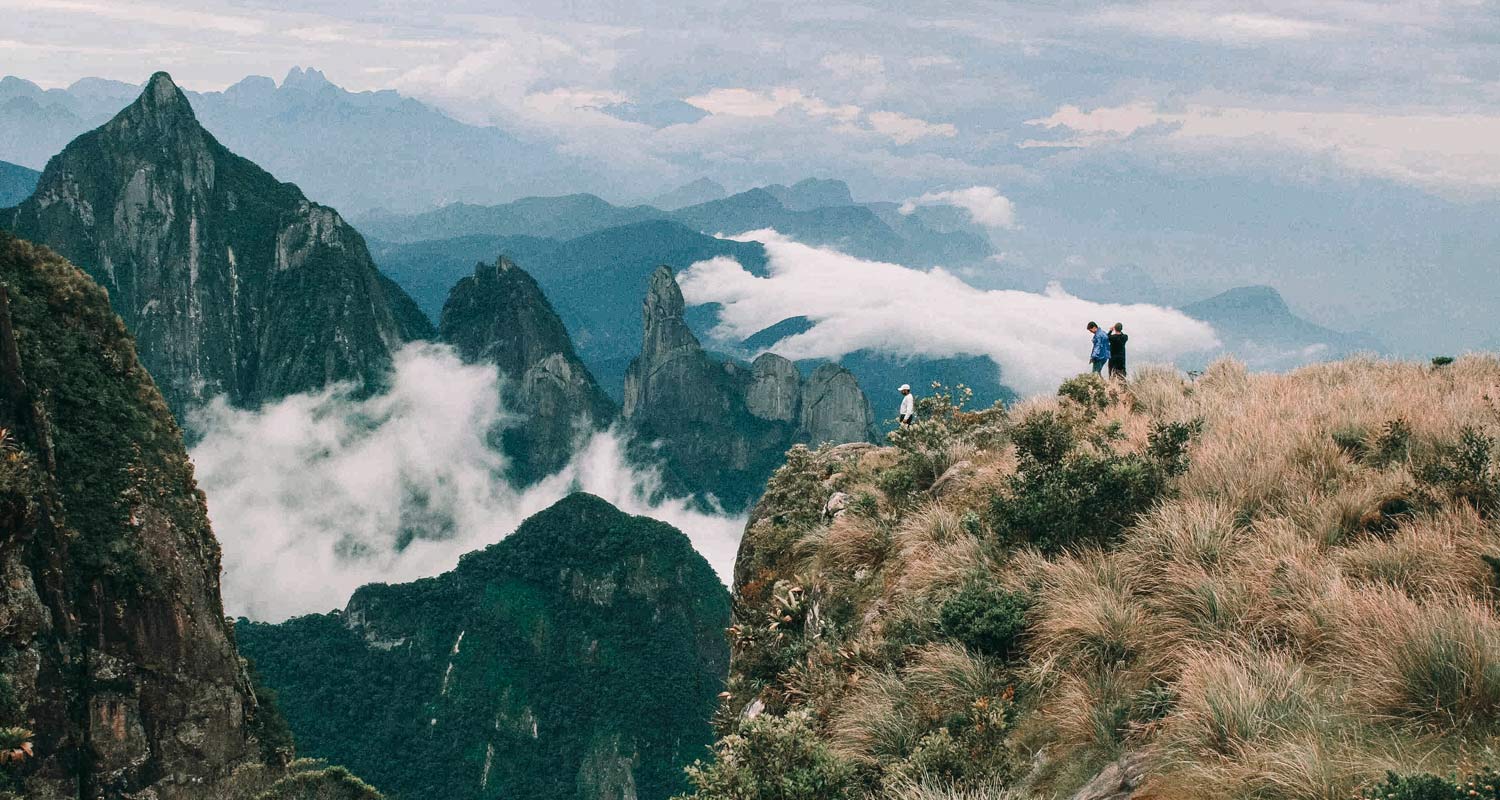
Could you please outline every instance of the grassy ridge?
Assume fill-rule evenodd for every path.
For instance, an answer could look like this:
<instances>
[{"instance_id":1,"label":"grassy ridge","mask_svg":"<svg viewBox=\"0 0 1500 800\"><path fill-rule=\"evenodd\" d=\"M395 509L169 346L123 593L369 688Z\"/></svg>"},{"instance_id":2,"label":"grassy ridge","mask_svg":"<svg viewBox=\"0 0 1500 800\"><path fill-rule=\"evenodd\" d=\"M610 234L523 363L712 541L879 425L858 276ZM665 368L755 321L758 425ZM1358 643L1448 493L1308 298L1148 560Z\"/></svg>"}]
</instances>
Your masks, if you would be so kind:
<instances>
[{"instance_id":1,"label":"grassy ridge","mask_svg":"<svg viewBox=\"0 0 1500 800\"><path fill-rule=\"evenodd\" d=\"M1500 362L1469 356L1445 367L1364 361L1313 366L1287 375L1250 375L1235 362L1220 362L1194 381L1162 368L1145 370L1126 388L1076 378L1053 397L971 414L946 393L926 400L922 424L892 435L892 447L793 451L752 519L738 565L731 689L720 715L719 760L694 773L700 798L1066 798L1089 781L1120 782L1106 767L1123 764L1144 797L1346 798L1373 791L1388 771L1456 776L1493 764L1500 721L1500 540L1494 521L1500 510L1494 439L1500 431Z\"/></svg>"}]
</instances>

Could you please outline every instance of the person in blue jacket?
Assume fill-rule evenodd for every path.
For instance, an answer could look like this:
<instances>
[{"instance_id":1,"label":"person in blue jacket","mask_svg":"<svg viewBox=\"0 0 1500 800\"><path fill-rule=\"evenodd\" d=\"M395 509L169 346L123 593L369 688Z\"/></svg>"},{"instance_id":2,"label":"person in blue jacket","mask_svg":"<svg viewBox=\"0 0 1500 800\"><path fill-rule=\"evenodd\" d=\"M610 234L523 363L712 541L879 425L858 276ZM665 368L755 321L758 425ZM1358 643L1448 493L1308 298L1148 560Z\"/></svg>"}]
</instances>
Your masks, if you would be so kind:
<instances>
[{"instance_id":1,"label":"person in blue jacket","mask_svg":"<svg viewBox=\"0 0 1500 800\"><path fill-rule=\"evenodd\" d=\"M1096 322L1090 321L1087 326L1087 330L1092 334L1092 346L1090 358L1090 366L1094 374L1101 374L1110 357L1110 344L1107 332L1101 329Z\"/></svg>"}]
</instances>

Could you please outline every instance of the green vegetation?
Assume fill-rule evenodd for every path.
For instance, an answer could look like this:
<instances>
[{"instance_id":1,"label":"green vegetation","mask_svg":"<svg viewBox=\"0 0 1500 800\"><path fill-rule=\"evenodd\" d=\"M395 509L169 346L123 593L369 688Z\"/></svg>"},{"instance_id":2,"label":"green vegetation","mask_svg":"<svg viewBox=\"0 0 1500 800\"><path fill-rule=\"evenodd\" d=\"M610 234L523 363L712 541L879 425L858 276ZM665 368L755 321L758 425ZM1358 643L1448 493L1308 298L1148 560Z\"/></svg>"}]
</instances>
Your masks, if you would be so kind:
<instances>
[{"instance_id":1,"label":"green vegetation","mask_svg":"<svg viewBox=\"0 0 1500 800\"><path fill-rule=\"evenodd\" d=\"M237 769L219 790L215 800L386 800L382 794L341 767L331 767L321 760L311 759L299 759L282 768L260 763L246 764Z\"/></svg>"},{"instance_id":2,"label":"green vegetation","mask_svg":"<svg viewBox=\"0 0 1500 800\"><path fill-rule=\"evenodd\" d=\"M1449 779L1430 774L1400 775L1389 773L1384 781L1363 791L1360 796L1368 800L1497 800L1500 796L1500 775L1492 770L1486 770L1462 779Z\"/></svg>"},{"instance_id":3,"label":"green vegetation","mask_svg":"<svg viewBox=\"0 0 1500 800\"><path fill-rule=\"evenodd\" d=\"M842 800L853 797L856 786L852 767L832 755L804 714L790 714L784 717L761 716L747 721L735 734L725 737L716 745L714 761L707 763L699 761L687 769L697 797L715 800Z\"/></svg>"},{"instance_id":4,"label":"green vegetation","mask_svg":"<svg viewBox=\"0 0 1500 800\"><path fill-rule=\"evenodd\" d=\"M394 798L594 797L619 792L628 783L642 800L665 798L687 787L682 769L712 741L710 719L727 665L728 595L710 568L680 532L662 523L624 514L596 497L578 493L526 521L515 533L490 548L466 555L451 573L402 585L370 585L356 593L345 612L302 617L277 625L239 621L238 642L274 690L301 752L345 765Z\"/></svg>"},{"instance_id":5,"label":"green vegetation","mask_svg":"<svg viewBox=\"0 0 1500 800\"><path fill-rule=\"evenodd\" d=\"M1287 375L1251 375L1235 362L1219 362L1195 378L1148 366L1126 384L1074 378L1054 397L970 413L960 395L940 390L920 424L891 433L889 447L795 450L774 477L741 546L729 690L718 717L720 761L693 772L699 799L758 797L785 774L853 775L853 784L827 794L871 800L1024 800L1067 797L1117 763L1144 777L1140 795L1184 800L1495 797L1494 773L1472 774L1500 749L1500 546L1493 520L1500 511L1499 418L1492 397L1500 360L1469 356L1434 371L1425 365L1365 361L1309 367Z\"/></svg>"},{"instance_id":6,"label":"green vegetation","mask_svg":"<svg viewBox=\"0 0 1500 800\"><path fill-rule=\"evenodd\" d=\"M70 577L83 586L98 578L121 592L151 592L157 589L151 568L143 564L131 519L148 500L194 542L193 546L217 564L218 550L176 426L149 377L135 359L134 346L109 305L104 292L77 269L56 256L0 233L0 281L11 291L11 311L25 376L46 417L56 466L56 488L64 511L61 521L79 534L70 546ZM15 464L22 457L14 443L5 458Z\"/></svg>"}]
</instances>

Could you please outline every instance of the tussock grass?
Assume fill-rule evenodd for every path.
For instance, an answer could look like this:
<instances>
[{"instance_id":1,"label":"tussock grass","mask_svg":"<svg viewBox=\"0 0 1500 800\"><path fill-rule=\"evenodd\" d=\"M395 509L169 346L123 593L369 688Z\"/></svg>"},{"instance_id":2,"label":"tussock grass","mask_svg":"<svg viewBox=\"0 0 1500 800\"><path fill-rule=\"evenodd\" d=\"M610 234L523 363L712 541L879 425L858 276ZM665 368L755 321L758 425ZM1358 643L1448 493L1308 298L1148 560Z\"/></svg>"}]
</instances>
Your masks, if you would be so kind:
<instances>
[{"instance_id":1,"label":"tussock grass","mask_svg":"<svg viewBox=\"0 0 1500 800\"><path fill-rule=\"evenodd\" d=\"M872 797L930 800L1066 797L1104 765L1128 754L1145 760L1148 795L1185 800L1228 798L1349 798L1391 770L1454 774L1500 761L1500 525L1480 502L1500 475L1493 463L1454 482L1428 465L1454 451L1464 434L1500 440L1500 360L1468 355L1444 367L1358 358L1277 375L1252 374L1232 359L1215 363L1195 379L1164 367L1141 368L1127 385L1107 387L1104 398L1034 398L969 425L957 414L950 443L941 427L925 432L918 460L923 471L966 462L938 491L906 485L882 477L915 463L907 449L883 448L862 455L848 477L872 495L873 514L845 515L801 533L797 578L847 605L829 616L805 660L783 677L817 714L832 753L865 769ZM1017 472L1028 468L1018 449L1050 446L1035 433L1069 437L1074 458L1149 457L1152 432L1162 424L1202 422L1184 472L1171 474L1120 535L1098 544L1042 548L987 515L997 497L1014 502ZM936 621L943 604L980 580L1029 599L1020 655L993 657L972 651ZM962 757L980 763L975 747L1011 749L1031 767L1023 776L929 775L915 768L941 733ZM1014 690L1004 741L964 737L974 703ZM731 682L732 704L775 690L770 686ZM1066 503L1072 495L1060 489L1043 502ZM1075 519L1077 508L1059 508L1057 518Z\"/></svg>"}]
</instances>

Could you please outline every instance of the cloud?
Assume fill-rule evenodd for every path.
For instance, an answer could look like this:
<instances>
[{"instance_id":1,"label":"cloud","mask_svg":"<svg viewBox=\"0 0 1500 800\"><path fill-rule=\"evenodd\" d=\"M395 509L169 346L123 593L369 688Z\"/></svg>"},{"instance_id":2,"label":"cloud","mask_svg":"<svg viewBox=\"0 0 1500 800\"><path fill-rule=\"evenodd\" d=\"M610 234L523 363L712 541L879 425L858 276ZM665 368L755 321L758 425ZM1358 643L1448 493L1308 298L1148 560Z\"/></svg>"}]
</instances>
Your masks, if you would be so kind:
<instances>
[{"instance_id":1,"label":"cloud","mask_svg":"<svg viewBox=\"0 0 1500 800\"><path fill-rule=\"evenodd\" d=\"M958 128L949 123L935 123L894 111L867 111L860 106L853 104L832 104L795 88L780 87L764 91L741 88L717 88L702 94L686 98L685 102L717 116L753 118L771 118L788 111L797 111L814 118L829 118L836 121L835 130L846 133L874 133L899 144L907 144L929 137L955 137Z\"/></svg>"},{"instance_id":2,"label":"cloud","mask_svg":"<svg viewBox=\"0 0 1500 800\"><path fill-rule=\"evenodd\" d=\"M898 210L902 215L911 215L919 206L942 205L954 206L964 210L976 224L993 229L1012 229L1016 228L1014 203L993 187L975 186L965 189L924 193L920 196L906 200Z\"/></svg>"},{"instance_id":3,"label":"cloud","mask_svg":"<svg viewBox=\"0 0 1500 800\"><path fill-rule=\"evenodd\" d=\"M500 379L494 367L463 365L448 347L418 343L398 352L390 390L368 398L357 397L348 385L291 397L254 411L234 409L219 401L195 413L190 424L203 437L191 452L224 556L223 591L227 613L274 621L343 606L352 592L364 583L409 581L453 568L460 555L501 540L525 519L577 489L595 493L629 513L651 515L681 528L727 582L744 518L702 514L681 500L648 502L660 485L657 474L627 465L624 440L617 432L600 433L587 440L564 471L520 492L503 481L504 458L485 444L490 430L518 422L500 408Z\"/></svg>"},{"instance_id":4,"label":"cloud","mask_svg":"<svg viewBox=\"0 0 1500 800\"><path fill-rule=\"evenodd\" d=\"M940 54L935 55L918 56L907 59L907 65L917 69L940 68L955 68L960 66L959 62L951 56Z\"/></svg>"},{"instance_id":5,"label":"cloud","mask_svg":"<svg viewBox=\"0 0 1500 800\"><path fill-rule=\"evenodd\" d=\"M1132 354L1141 361L1166 361L1219 346L1212 328L1175 310L1143 304L1125 305L1088 302L1054 287L1045 293L976 289L945 270L920 271L894 264L862 260L833 250L802 245L769 229L731 238L764 242L768 257L768 277L756 277L731 258L719 257L694 264L678 277L686 299L692 304L722 303L715 337L736 342L785 318L805 315L816 324L809 330L776 343L775 352L789 358L836 358L866 348L899 355L942 357L964 354L989 356L1000 368L1003 382L1025 394L1049 391L1061 380L1087 368L1088 336L1083 327L1088 320L1123 321L1132 334Z\"/></svg>"},{"instance_id":6,"label":"cloud","mask_svg":"<svg viewBox=\"0 0 1500 800\"><path fill-rule=\"evenodd\" d=\"M1120 6L1105 9L1092 17L1095 23L1103 26L1121 28L1152 36L1216 42L1241 46L1280 40L1300 40L1319 35L1339 32L1341 27L1327 23L1299 17L1218 9L1203 5L1192 5L1173 2L1124 7Z\"/></svg>"},{"instance_id":7,"label":"cloud","mask_svg":"<svg viewBox=\"0 0 1500 800\"><path fill-rule=\"evenodd\" d=\"M92 18L104 18L127 23L139 23L152 26L187 29L206 29L240 35L260 34L267 27L264 21L249 16L211 13L185 8L135 2L89 2L82 0L5 0L0 6L15 9L22 13L53 12L82 15Z\"/></svg>"},{"instance_id":8,"label":"cloud","mask_svg":"<svg viewBox=\"0 0 1500 800\"><path fill-rule=\"evenodd\" d=\"M955 137L958 129L951 123L931 123L924 120L894 111L876 111L867 115L870 127L899 144L908 144L927 137Z\"/></svg>"},{"instance_id":9,"label":"cloud","mask_svg":"<svg viewBox=\"0 0 1500 800\"><path fill-rule=\"evenodd\" d=\"M1500 190L1500 115L1449 113L1382 113L1366 111L1297 110L1192 104L1170 112L1146 101L1085 111L1074 105L1063 106L1047 117L1029 120L1027 124L1064 133L1059 140L1022 142L1022 146L1090 147L1143 137L1190 150L1293 150L1308 155L1322 155L1355 172L1383 177L1432 190Z\"/></svg>"},{"instance_id":10,"label":"cloud","mask_svg":"<svg viewBox=\"0 0 1500 800\"><path fill-rule=\"evenodd\" d=\"M836 105L827 103L796 88L781 87L763 91L740 88L717 88L702 94L686 98L686 102L712 114L743 117L772 117L786 110L796 109L814 117L829 116L844 122L853 122L860 117L862 110L859 106L850 104Z\"/></svg>"}]
</instances>

